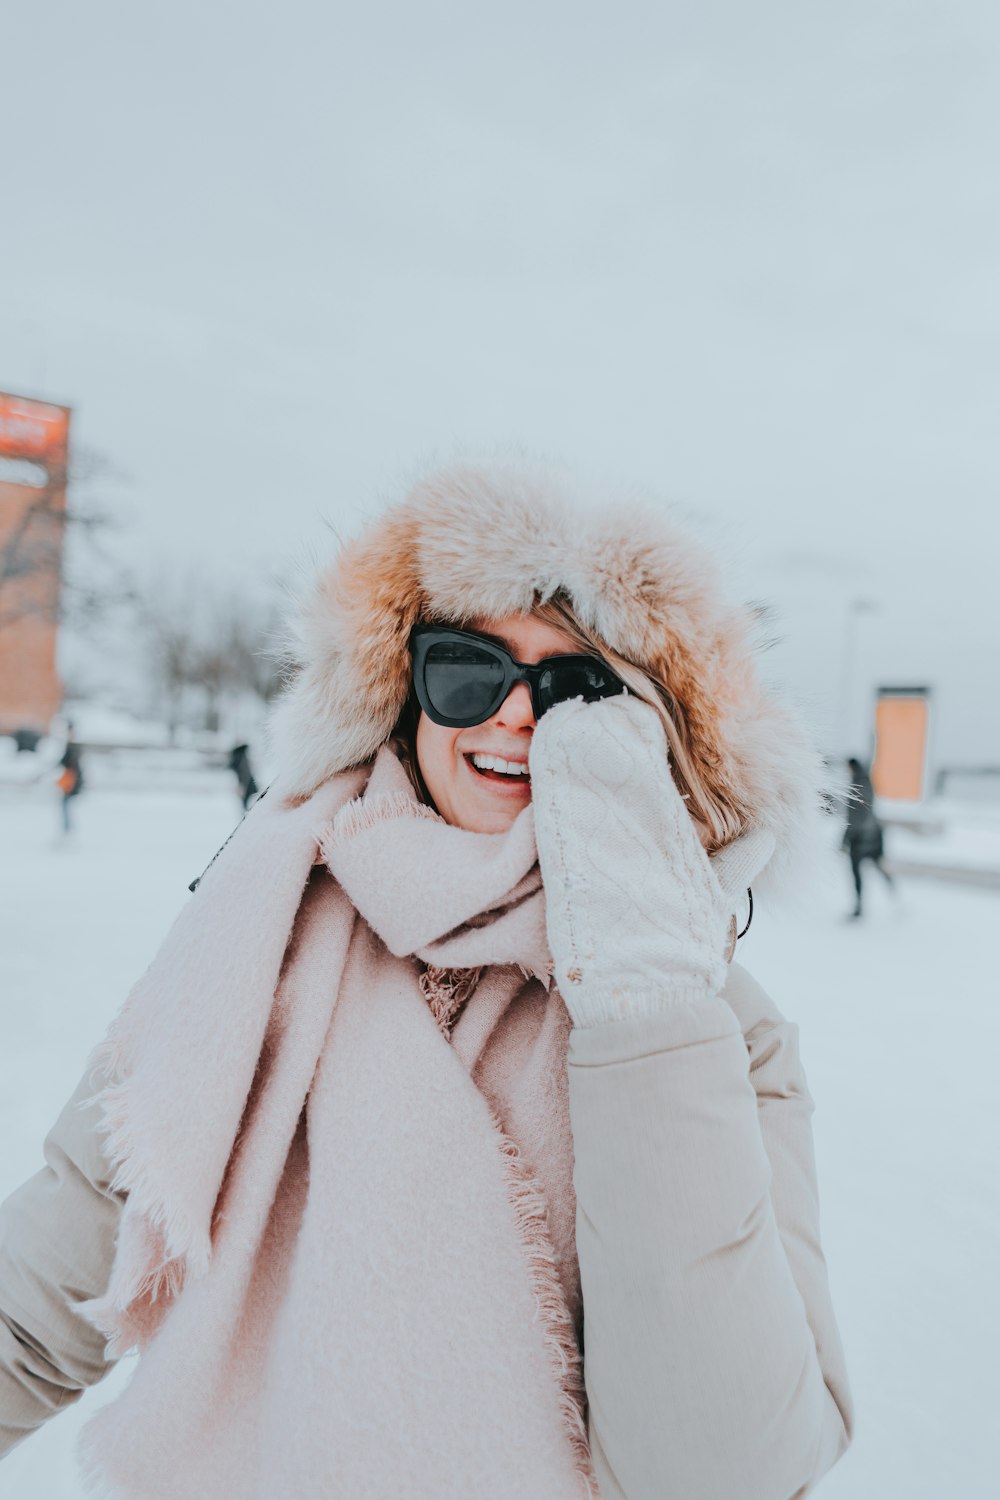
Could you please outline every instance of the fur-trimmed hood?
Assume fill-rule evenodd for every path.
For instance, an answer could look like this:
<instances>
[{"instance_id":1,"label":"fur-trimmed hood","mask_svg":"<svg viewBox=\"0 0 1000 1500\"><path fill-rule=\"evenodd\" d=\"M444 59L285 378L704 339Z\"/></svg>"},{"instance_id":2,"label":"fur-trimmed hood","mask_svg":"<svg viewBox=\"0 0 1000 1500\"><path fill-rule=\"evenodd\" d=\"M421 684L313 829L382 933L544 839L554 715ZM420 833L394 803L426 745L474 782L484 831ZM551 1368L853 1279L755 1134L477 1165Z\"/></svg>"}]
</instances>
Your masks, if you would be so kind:
<instances>
[{"instance_id":1,"label":"fur-trimmed hood","mask_svg":"<svg viewBox=\"0 0 1000 1500\"><path fill-rule=\"evenodd\" d=\"M582 620L621 655L665 681L685 716L689 746L709 786L746 811L750 822L773 832L777 844L765 884L783 887L814 846L824 777L822 763L793 712L762 684L756 667L753 613L725 602L715 560L682 522L627 500L581 501L569 484L548 469L521 464L458 465L434 471L342 548L333 565L319 574L300 601L288 653L295 673L272 712L268 733L279 789L287 800L301 801L335 773L368 762L391 734L409 693L411 675L408 641L413 624L427 620L461 623L522 613L561 591Z\"/></svg>"}]
</instances>

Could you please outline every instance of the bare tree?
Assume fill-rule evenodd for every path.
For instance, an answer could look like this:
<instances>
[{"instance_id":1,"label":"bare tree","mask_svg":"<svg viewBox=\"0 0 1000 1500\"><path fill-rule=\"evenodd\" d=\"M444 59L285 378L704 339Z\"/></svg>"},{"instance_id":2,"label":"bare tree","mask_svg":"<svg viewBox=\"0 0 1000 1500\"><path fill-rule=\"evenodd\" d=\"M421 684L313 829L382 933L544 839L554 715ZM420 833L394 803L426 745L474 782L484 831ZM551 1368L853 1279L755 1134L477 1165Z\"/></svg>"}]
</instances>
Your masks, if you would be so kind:
<instances>
[{"instance_id":1,"label":"bare tree","mask_svg":"<svg viewBox=\"0 0 1000 1500\"><path fill-rule=\"evenodd\" d=\"M192 720L192 694L201 704L200 727L213 730L220 728L224 699L248 693L267 703L280 686L281 674L273 644L277 631L278 604L267 592L265 579L248 593L207 578L201 570L191 568L167 573L162 569L136 591L135 617L145 644L145 659L173 739L180 722Z\"/></svg>"},{"instance_id":2,"label":"bare tree","mask_svg":"<svg viewBox=\"0 0 1000 1500\"><path fill-rule=\"evenodd\" d=\"M196 671L196 661L199 641L195 607L200 596L198 582L190 577L167 587L161 570L143 586L134 590L134 614L147 676L160 696L162 714L167 723L171 742L181 721L184 692Z\"/></svg>"},{"instance_id":3,"label":"bare tree","mask_svg":"<svg viewBox=\"0 0 1000 1500\"><path fill-rule=\"evenodd\" d=\"M267 704L276 694L284 680L278 645L281 613L274 593L268 593L262 585L254 596L248 597L232 593L220 602L217 620L227 662L228 683L235 691L248 691Z\"/></svg>"}]
</instances>

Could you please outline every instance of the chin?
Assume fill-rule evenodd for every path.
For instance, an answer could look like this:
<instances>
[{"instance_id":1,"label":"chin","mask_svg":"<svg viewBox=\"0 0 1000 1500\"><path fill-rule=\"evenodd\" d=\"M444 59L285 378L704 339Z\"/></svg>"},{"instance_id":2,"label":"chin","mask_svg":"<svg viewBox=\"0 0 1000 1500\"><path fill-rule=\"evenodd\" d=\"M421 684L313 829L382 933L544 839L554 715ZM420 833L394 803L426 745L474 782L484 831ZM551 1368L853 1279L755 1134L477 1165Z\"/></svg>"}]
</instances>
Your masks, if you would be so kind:
<instances>
[{"instance_id":1,"label":"chin","mask_svg":"<svg viewBox=\"0 0 1000 1500\"><path fill-rule=\"evenodd\" d=\"M462 816L459 826L471 832L486 834L505 833L513 824L522 809L519 807L499 808L488 810L478 809Z\"/></svg>"}]
</instances>

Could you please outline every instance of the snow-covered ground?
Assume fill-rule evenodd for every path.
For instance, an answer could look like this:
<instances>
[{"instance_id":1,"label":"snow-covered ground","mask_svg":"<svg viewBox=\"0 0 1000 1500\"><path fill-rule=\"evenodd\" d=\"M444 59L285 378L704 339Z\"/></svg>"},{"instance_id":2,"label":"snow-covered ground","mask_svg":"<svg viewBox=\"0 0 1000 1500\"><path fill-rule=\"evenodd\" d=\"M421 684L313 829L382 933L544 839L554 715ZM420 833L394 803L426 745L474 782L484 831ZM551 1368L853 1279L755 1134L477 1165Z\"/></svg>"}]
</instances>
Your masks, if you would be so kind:
<instances>
[{"instance_id":1,"label":"snow-covered ground","mask_svg":"<svg viewBox=\"0 0 1000 1500\"><path fill-rule=\"evenodd\" d=\"M990 1500L998 1494L995 1431L1000 1211L997 1192L999 1011L994 959L1000 898L995 891L905 880L895 902L874 873L866 878L867 915L861 924L843 922L851 901L846 863L832 855L809 906L792 917L759 910L739 956L798 1024L813 1096L826 1251L857 1404L856 1444L820 1489L827 1500L879 1500L896 1495L912 1500ZM39 1166L41 1138L82 1071L86 1055L157 946L188 888L241 815L229 775L198 772L189 791L102 777L79 800L76 831L63 842L51 785L0 786L0 976L3 998L0 1068L0 1198ZM128 1360L108 1381L10 1455L0 1468L1 1500L83 1500L72 1451L81 1421L128 1377Z\"/></svg>"},{"instance_id":2,"label":"snow-covered ground","mask_svg":"<svg viewBox=\"0 0 1000 1500\"><path fill-rule=\"evenodd\" d=\"M1000 801L938 797L921 804L877 802L877 811L885 821L886 848L889 858L899 865L954 872L962 871L1000 885Z\"/></svg>"}]
</instances>

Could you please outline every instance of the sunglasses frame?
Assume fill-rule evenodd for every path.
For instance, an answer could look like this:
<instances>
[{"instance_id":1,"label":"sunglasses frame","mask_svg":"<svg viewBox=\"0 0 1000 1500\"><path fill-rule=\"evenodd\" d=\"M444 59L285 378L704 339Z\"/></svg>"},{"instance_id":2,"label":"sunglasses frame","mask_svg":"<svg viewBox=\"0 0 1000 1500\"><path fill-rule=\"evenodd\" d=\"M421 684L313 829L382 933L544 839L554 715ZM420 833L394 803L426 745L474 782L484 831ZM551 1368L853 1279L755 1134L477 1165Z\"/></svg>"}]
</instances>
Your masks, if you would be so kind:
<instances>
[{"instance_id":1,"label":"sunglasses frame","mask_svg":"<svg viewBox=\"0 0 1000 1500\"><path fill-rule=\"evenodd\" d=\"M600 657L582 653L566 653L544 658L536 663L520 663L507 648L480 634L442 625L418 624L411 632L409 645L413 663L413 688L421 708L434 723L451 728L463 728L486 722L499 708L517 683L523 681L528 684L534 714L537 722L545 711L540 704L540 679L543 672L565 662L598 662L620 685L620 692L626 691L625 685ZM429 652L434 645L446 640L456 640L467 642L497 655L504 669L504 678L497 691L496 699L482 716L473 719L448 717L442 714L431 703L424 678Z\"/></svg>"}]
</instances>

